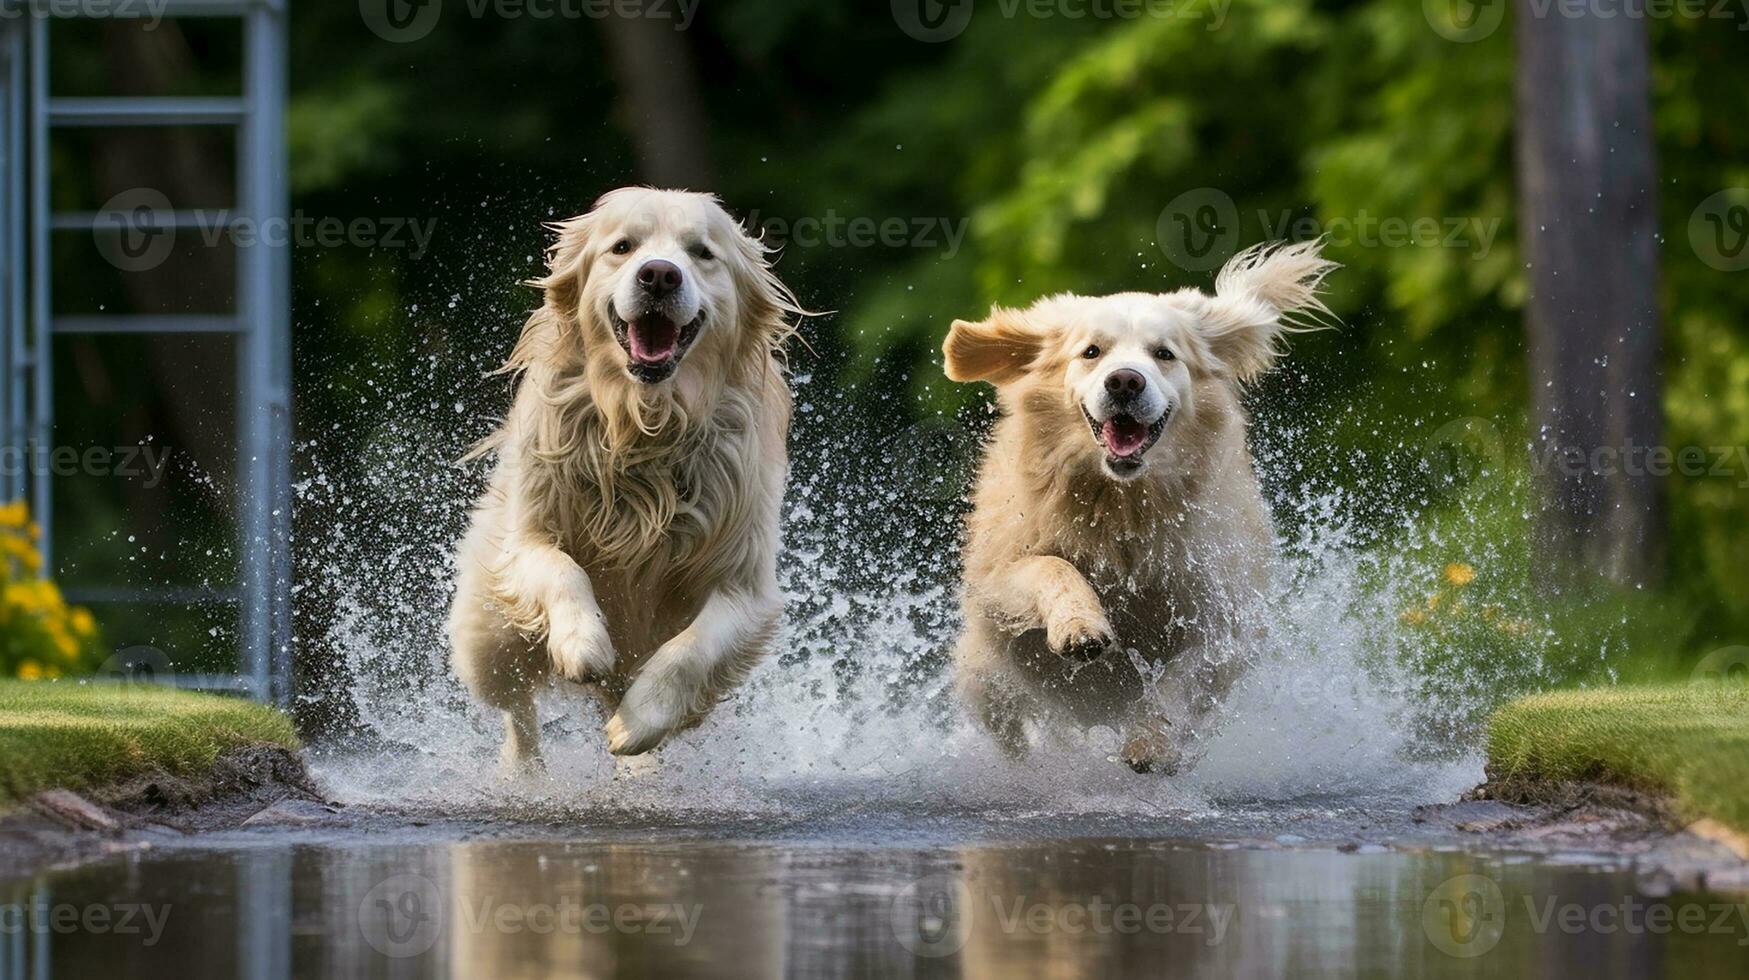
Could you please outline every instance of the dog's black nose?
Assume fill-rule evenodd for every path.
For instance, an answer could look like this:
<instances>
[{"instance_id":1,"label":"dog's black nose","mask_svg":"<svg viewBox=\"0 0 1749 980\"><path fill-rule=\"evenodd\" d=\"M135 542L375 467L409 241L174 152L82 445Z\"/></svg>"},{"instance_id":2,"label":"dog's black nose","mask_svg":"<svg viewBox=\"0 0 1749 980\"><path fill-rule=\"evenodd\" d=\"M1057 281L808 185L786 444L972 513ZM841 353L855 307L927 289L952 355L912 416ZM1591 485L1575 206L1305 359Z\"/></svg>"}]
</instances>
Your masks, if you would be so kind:
<instances>
[{"instance_id":1,"label":"dog's black nose","mask_svg":"<svg viewBox=\"0 0 1749 980\"><path fill-rule=\"evenodd\" d=\"M674 263L659 259L654 259L645 263L637 272L637 282L653 295L666 295L678 289L682 283L682 271Z\"/></svg>"},{"instance_id":2,"label":"dog's black nose","mask_svg":"<svg viewBox=\"0 0 1749 980\"><path fill-rule=\"evenodd\" d=\"M1119 398L1131 398L1141 394L1146 385L1146 380L1140 372L1132 369L1119 369L1108 375L1104 382L1107 392Z\"/></svg>"}]
</instances>

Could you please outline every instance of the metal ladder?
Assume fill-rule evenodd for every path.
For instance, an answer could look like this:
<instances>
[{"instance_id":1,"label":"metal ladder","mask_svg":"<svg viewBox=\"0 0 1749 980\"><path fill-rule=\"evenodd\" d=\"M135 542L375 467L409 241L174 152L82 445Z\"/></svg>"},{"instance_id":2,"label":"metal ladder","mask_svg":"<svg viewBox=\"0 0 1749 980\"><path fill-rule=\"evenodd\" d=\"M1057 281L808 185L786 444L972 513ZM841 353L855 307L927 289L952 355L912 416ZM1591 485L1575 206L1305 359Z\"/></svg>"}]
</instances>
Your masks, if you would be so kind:
<instances>
[{"instance_id":1,"label":"metal ladder","mask_svg":"<svg viewBox=\"0 0 1749 980\"><path fill-rule=\"evenodd\" d=\"M238 199L230 213L255 225L288 219L286 136L286 0L168 0L110 4L106 17L233 17L243 21L243 95L231 98L57 97L49 91L49 37L52 24L69 6L38 0L0 0L4 98L0 98L6 140L0 158L0 269L0 322L4 327L4 394L0 406L0 439L7 448L54 445L53 339L73 334L227 333L236 336L240 589L219 591L121 586L68 591L69 601L93 605L121 603L197 604L235 602L239 615L240 669L236 674L171 674L177 686L245 692L255 699L285 704L291 695L291 576L289 244L260 241L236 250L235 309L228 315L56 316L51 294L51 234L65 232L101 235L120 230L118 218L133 230L191 227L210 220L200 212L153 210L130 215L51 212L49 152L50 131L64 127L224 126L236 129ZM51 467L4 474L0 498L27 499L43 530L44 569L53 569Z\"/></svg>"}]
</instances>

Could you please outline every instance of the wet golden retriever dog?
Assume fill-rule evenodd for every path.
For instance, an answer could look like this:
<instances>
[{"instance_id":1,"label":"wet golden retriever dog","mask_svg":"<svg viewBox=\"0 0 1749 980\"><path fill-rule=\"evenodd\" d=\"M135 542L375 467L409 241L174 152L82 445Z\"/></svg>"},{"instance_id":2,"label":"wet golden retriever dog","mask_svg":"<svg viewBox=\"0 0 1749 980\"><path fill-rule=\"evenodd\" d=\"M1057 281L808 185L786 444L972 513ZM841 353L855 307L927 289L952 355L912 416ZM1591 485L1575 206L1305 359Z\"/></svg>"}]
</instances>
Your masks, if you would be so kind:
<instances>
[{"instance_id":1,"label":"wet golden retriever dog","mask_svg":"<svg viewBox=\"0 0 1749 980\"><path fill-rule=\"evenodd\" d=\"M1328 313L1318 295L1323 278L1333 268L1315 243L1248 249L1218 274L1214 296L1191 288L1167 294L1129 293L1103 297L1053 296L1022 310L996 308L984 322L955 321L944 344L946 376L955 381L993 383L1001 409L975 489L965 554L964 629L955 656L961 695L972 712L1012 754L1026 751L1028 720L1111 727L1122 737L1121 759L1139 771L1174 771L1193 760L1219 702L1237 677L1254 616L1247 613L1265 589L1275 538L1248 451L1240 387L1272 368L1285 333L1310 325L1306 317Z\"/></svg>"},{"instance_id":2,"label":"wet golden retriever dog","mask_svg":"<svg viewBox=\"0 0 1749 980\"><path fill-rule=\"evenodd\" d=\"M779 357L799 306L769 267L766 252L709 195L626 187L603 196L588 214L557 224L541 306L527 321L505 368L519 378L509 416L476 453L496 452L496 466L456 557L457 586L448 624L454 671L476 697L505 717L504 761L509 768L539 765L535 691L552 675L587 686L604 705L608 749L620 756L646 752L680 729L696 724L766 651L782 611L775 575L791 399Z\"/></svg>"}]
</instances>

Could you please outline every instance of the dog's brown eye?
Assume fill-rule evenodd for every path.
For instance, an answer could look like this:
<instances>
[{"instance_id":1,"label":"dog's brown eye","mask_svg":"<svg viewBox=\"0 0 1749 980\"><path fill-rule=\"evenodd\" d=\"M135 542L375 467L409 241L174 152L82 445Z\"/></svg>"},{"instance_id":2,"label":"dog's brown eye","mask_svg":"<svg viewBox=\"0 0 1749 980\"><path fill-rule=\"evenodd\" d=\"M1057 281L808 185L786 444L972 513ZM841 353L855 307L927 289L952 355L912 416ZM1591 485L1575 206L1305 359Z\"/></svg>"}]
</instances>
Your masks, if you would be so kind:
<instances>
[{"instance_id":1,"label":"dog's brown eye","mask_svg":"<svg viewBox=\"0 0 1749 980\"><path fill-rule=\"evenodd\" d=\"M1168 348L1160 347L1154 353L1155 357L1160 360L1167 361L1171 361L1176 360L1176 356L1174 352Z\"/></svg>"},{"instance_id":2,"label":"dog's brown eye","mask_svg":"<svg viewBox=\"0 0 1749 980\"><path fill-rule=\"evenodd\" d=\"M708 246L700 244L692 248L692 255L701 261L709 261L715 258L714 254Z\"/></svg>"},{"instance_id":3,"label":"dog's brown eye","mask_svg":"<svg viewBox=\"0 0 1749 980\"><path fill-rule=\"evenodd\" d=\"M633 248L633 242L629 239L621 239L614 244L611 249L612 254L619 255L624 255L630 253Z\"/></svg>"},{"instance_id":4,"label":"dog's brown eye","mask_svg":"<svg viewBox=\"0 0 1749 980\"><path fill-rule=\"evenodd\" d=\"M1094 359L1099 357L1101 353L1101 349L1096 345L1089 345L1082 353L1082 357L1086 359Z\"/></svg>"}]
</instances>

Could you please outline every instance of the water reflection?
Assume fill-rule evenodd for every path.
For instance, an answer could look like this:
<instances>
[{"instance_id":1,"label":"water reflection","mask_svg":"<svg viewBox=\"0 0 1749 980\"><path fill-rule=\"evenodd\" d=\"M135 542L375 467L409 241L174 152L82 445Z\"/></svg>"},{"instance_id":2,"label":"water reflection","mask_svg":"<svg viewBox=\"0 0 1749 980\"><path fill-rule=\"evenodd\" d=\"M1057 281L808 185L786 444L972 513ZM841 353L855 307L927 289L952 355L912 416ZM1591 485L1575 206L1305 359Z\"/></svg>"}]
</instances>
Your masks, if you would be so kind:
<instances>
[{"instance_id":1,"label":"water reflection","mask_svg":"<svg viewBox=\"0 0 1749 980\"><path fill-rule=\"evenodd\" d=\"M1009 977L1410 975L1493 976L1555 972L1591 976L1742 976L1749 967L1749 913L1738 896L1641 896L1630 874L1468 855L1265 850L1113 841L1043 841L919 851L763 844L451 841L427 844L267 846L141 855L0 887L0 978L167 976L330 977L882 976Z\"/></svg>"}]
</instances>

